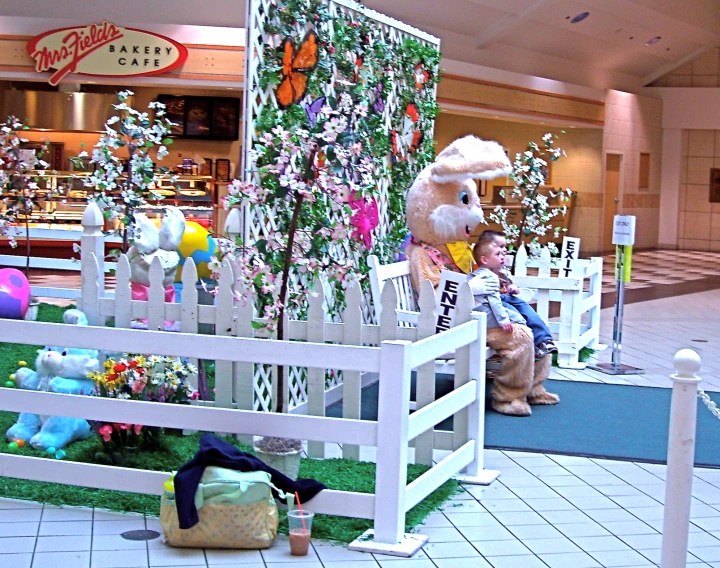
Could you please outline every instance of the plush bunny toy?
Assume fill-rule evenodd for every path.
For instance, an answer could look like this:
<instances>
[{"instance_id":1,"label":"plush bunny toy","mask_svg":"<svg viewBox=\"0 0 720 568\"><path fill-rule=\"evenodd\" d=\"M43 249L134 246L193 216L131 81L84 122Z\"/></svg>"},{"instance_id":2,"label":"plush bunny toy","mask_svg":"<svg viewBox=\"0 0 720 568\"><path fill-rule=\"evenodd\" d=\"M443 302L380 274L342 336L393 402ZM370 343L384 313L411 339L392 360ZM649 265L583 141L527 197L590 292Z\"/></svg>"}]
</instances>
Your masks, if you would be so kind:
<instances>
[{"instance_id":1,"label":"plush bunny toy","mask_svg":"<svg viewBox=\"0 0 720 568\"><path fill-rule=\"evenodd\" d=\"M127 255L130 265L132 299L144 301L148 299L150 282L149 275L150 267L155 257L160 260L164 275L163 282L165 293L165 302L170 303L175 302L175 289L173 283L180 260L177 250L185 231L185 218L182 212L176 207L167 207L160 229L145 215L141 213L135 214L135 228L133 244L129 249ZM165 321L165 328L170 330L175 328L175 323L171 321ZM142 321L138 326L143 327L148 322Z\"/></svg>"},{"instance_id":2,"label":"plush bunny toy","mask_svg":"<svg viewBox=\"0 0 720 568\"><path fill-rule=\"evenodd\" d=\"M17 388L46 391L64 394L95 395L94 381L88 378L89 373L99 371L98 351L93 350L49 346L39 351L34 371L26 366L15 371ZM41 415L22 412L15 424L7 431L6 436L9 441L23 440L36 449L46 449L52 447L58 450L75 441L89 438L93 433L87 420L79 418ZM87 319L82 311L71 309L64 312L63 319L66 324L87 325Z\"/></svg>"},{"instance_id":3,"label":"plush bunny toy","mask_svg":"<svg viewBox=\"0 0 720 568\"><path fill-rule=\"evenodd\" d=\"M160 229L145 215L141 213L135 214L135 224L134 241L127 254L130 264L132 282L146 288L150 286L149 275L150 266L155 258L160 259L164 274L163 285L166 289L171 288L180 259L177 250L185 230L185 219L183 214L177 207L167 207Z\"/></svg>"}]
</instances>

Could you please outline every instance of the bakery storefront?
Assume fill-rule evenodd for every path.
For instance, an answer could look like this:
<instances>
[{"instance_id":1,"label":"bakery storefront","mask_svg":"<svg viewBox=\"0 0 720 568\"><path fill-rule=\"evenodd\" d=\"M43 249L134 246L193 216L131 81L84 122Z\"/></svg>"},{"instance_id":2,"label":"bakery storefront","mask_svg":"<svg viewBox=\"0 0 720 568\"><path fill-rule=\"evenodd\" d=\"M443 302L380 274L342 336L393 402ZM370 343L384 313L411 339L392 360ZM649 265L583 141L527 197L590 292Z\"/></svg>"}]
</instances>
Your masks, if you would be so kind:
<instances>
[{"instance_id":1,"label":"bakery storefront","mask_svg":"<svg viewBox=\"0 0 720 568\"><path fill-rule=\"evenodd\" d=\"M148 203L145 211L150 217L161 216L164 206L178 206L188 219L215 230L221 229L224 218L221 203L227 184L239 170L241 151L241 118L244 59L244 29L222 34L215 29L192 26L173 26L169 34L125 27L113 22L78 22L77 26L61 28L47 27L48 20L31 21L23 18L17 35L0 35L0 109L3 117L15 116L31 129L22 132L27 152L32 152L49 142L49 151L43 157L52 172L42 178L40 185L43 189L64 188L62 196L38 200L30 218L30 234L36 255L62 257L73 256L67 241L79 241L80 224L88 195L94 191L84 183L93 168L88 159L81 161L74 159L83 151L91 154L109 117L116 114L117 92L127 90L134 93L129 105L144 112L153 100L167 105L167 117L174 122L168 156L155 164L174 170L178 177L176 183L165 182L155 189L164 199ZM13 253L6 241L0 241L1 254ZM23 246L14 250L22 254Z\"/></svg>"}]
</instances>

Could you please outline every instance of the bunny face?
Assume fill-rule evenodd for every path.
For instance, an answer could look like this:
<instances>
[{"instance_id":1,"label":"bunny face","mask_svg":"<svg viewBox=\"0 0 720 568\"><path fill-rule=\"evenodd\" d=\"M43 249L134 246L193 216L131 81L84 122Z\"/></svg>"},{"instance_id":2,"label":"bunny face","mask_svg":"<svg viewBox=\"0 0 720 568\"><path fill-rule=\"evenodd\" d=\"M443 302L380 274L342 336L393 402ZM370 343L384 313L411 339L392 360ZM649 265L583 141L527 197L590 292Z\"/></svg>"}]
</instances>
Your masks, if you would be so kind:
<instances>
[{"instance_id":1,"label":"bunny face","mask_svg":"<svg viewBox=\"0 0 720 568\"><path fill-rule=\"evenodd\" d=\"M408 229L417 240L433 245L438 245L467 239L471 231L484 219L474 179L487 179L505 174L510 169L510 163L501 146L495 142L484 141L474 136L467 136L454 142L438 155L435 162L421 172L408 192L406 209Z\"/></svg>"}]
</instances>

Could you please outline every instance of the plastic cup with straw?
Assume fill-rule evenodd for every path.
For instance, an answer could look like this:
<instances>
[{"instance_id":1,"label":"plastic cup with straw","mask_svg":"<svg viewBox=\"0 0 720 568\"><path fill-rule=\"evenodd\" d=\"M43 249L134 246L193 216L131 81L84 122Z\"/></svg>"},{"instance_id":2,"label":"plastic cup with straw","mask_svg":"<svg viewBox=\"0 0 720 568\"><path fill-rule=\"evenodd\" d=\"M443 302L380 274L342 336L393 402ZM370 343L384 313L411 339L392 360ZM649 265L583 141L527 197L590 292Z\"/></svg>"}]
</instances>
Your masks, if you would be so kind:
<instances>
[{"instance_id":1,"label":"plastic cup with straw","mask_svg":"<svg viewBox=\"0 0 720 568\"><path fill-rule=\"evenodd\" d=\"M314 516L313 512L303 510L299 495L295 492L297 509L289 510L287 514L289 529L289 535L291 555L296 556L304 556L308 553L311 535L312 520Z\"/></svg>"}]
</instances>

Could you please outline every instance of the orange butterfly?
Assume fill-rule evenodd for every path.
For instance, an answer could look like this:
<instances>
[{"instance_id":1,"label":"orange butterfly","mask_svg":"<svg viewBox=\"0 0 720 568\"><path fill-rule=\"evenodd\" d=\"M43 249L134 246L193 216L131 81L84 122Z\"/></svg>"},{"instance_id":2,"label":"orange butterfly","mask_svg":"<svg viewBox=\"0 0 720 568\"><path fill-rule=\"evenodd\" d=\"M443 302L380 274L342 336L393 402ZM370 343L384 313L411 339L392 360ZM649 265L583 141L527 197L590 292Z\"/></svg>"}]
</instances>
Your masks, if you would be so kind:
<instances>
[{"instance_id":1,"label":"orange butterfly","mask_svg":"<svg viewBox=\"0 0 720 568\"><path fill-rule=\"evenodd\" d=\"M424 134L422 130L416 128L418 122L420 118L419 110L416 103L409 103L406 107L403 117L403 122L402 133L395 130L391 130L392 158L394 162L405 161L409 155L416 152L421 145L424 139Z\"/></svg>"},{"instance_id":2,"label":"orange butterfly","mask_svg":"<svg viewBox=\"0 0 720 568\"><path fill-rule=\"evenodd\" d=\"M418 63L414 69L415 90L420 90L425 87L425 84L429 82L432 77L432 73L424 68L422 63Z\"/></svg>"},{"instance_id":3,"label":"orange butterfly","mask_svg":"<svg viewBox=\"0 0 720 568\"><path fill-rule=\"evenodd\" d=\"M308 82L307 72L315 68L318 62L318 37L314 31L309 31L299 46L296 50L293 38L286 37L279 48L283 54L282 63L282 80L276 91L276 96L279 108L284 109L300 101L306 94Z\"/></svg>"}]
</instances>

